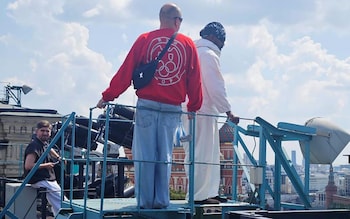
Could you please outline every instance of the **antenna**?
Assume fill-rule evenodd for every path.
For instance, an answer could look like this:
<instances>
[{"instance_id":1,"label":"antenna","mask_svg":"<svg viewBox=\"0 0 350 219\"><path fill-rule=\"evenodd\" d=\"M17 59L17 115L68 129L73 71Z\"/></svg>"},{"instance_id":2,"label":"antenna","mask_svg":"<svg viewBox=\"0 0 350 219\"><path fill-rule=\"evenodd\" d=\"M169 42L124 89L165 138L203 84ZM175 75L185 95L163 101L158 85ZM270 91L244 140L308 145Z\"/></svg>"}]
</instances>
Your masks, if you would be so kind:
<instances>
[{"instance_id":1,"label":"antenna","mask_svg":"<svg viewBox=\"0 0 350 219\"><path fill-rule=\"evenodd\" d=\"M10 100L11 98L14 102L15 100L15 106L17 106L21 107L21 97L22 91L24 94L28 94L32 89L32 88L26 85L20 86L12 86L9 85L5 86L5 97L4 99L0 99L0 102L4 104L10 104Z\"/></svg>"}]
</instances>

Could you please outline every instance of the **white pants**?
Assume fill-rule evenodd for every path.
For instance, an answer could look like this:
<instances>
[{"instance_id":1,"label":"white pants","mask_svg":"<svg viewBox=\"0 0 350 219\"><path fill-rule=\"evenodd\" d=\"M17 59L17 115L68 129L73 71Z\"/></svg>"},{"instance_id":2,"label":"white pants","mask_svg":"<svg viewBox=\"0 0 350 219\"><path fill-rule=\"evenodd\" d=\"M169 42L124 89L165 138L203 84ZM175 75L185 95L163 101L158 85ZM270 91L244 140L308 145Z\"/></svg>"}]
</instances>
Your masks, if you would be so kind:
<instances>
[{"instance_id":1,"label":"white pants","mask_svg":"<svg viewBox=\"0 0 350 219\"><path fill-rule=\"evenodd\" d=\"M196 162L211 163L209 164L194 164L194 200L199 201L214 197L218 195L220 180L220 149L219 134L217 122L217 118L208 116L196 116L195 139L195 153L194 158ZM185 154L185 162L189 162L189 144L185 142L184 146ZM187 118L187 115L183 115L183 124L188 135L189 133L189 122ZM185 169L187 177L189 177L189 166L185 164ZM187 197L188 199L188 192Z\"/></svg>"},{"instance_id":2,"label":"white pants","mask_svg":"<svg viewBox=\"0 0 350 219\"><path fill-rule=\"evenodd\" d=\"M47 190L46 197L48 201L51 205L54 216L56 216L58 212L61 207L61 189L57 182L58 181L49 181L43 180L38 182L30 185L35 188L46 188Z\"/></svg>"}]
</instances>

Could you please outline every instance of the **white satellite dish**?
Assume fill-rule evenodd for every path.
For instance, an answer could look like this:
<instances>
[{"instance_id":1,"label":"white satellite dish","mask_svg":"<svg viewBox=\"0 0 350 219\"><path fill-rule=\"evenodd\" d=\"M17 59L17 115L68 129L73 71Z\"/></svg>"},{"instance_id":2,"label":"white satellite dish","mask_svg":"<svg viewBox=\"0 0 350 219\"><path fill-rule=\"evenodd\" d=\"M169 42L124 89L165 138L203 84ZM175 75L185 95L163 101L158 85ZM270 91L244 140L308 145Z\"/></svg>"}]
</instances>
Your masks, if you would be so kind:
<instances>
[{"instance_id":1,"label":"white satellite dish","mask_svg":"<svg viewBox=\"0 0 350 219\"><path fill-rule=\"evenodd\" d=\"M350 140L350 136L347 132L323 118L317 117L311 119L306 122L305 126L310 127L316 128L316 136L313 136L310 142L309 141L310 147L310 164L332 164L333 162L345 147ZM305 158L305 142L300 141L300 147L302 152Z\"/></svg>"}]
</instances>

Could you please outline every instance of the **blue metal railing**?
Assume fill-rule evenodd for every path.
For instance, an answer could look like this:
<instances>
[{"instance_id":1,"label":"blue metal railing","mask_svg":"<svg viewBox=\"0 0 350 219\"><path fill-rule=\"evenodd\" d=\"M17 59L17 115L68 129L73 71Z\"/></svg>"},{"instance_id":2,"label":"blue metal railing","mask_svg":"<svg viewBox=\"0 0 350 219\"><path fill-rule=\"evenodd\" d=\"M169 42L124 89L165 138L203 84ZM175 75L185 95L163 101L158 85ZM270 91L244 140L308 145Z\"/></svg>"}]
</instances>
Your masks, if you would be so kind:
<instances>
[{"instance_id":1,"label":"blue metal railing","mask_svg":"<svg viewBox=\"0 0 350 219\"><path fill-rule=\"evenodd\" d=\"M125 160L121 159L117 161L113 158L107 158L108 150L107 152L109 141L109 131L111 119L111 107L131 107L135 108L134 106L120 105L113 104L107 103L105 111L105 117L99 122L104 121L103 146L103 157L99 158L93 158L94 162L99 161L103 162L102 164L101 175L106 176L107 172L107 163L111 161L121 163L128 163L133 162L135 166L141 163L146 161L136 160ZM190 163L182 163L185 165L189 165L189 170L190 174L189 179L189 197L188 208L190 212L194 215L195 214L194 199L193 200L194 186L193 184L194 180L194 151L195 135L191 133L195 133L195 125L196 116L195 114L192 115L193 119L190 121L190 134L191 138L190 143ZM85 158L79 159L85 162L85 181L83 199L83 218L87 217L88 184L89 170L89 166L91 163L90 153L91 149L92 121L93 123L92 112L97 108L95 107L90 108L88 128L87 147L86 153L87 153ZM99 198L103 201L105 195L106 177L102 177L101 178L100 196ZM103 217L106 212L104 208L104 202L102 201L101 200L98 212L99 218L103 218ZM74 150L72 150L70 159L66 159L67 162L73 163L77 160L74 155ZM73 207L73 190L71 189L69 197L69 203L70 207ZM73 178L71 174L70 181L70 189L73 188ZM74 144L75 140L72 138L72 148L74 148ZM74 127L71 134L74 139ZM71 165L71 173L73 172L73 165ZM60 150L64 153L64 147ZM137 206L137 209L141 210L140 206ZM120 121L117 119L113 119L113 121ZM129 120L128 122L133 122L133 120ZM164 161L160 161L158 162L164 163ZM64 178L60 181L63 182ZM75 121L73 118L74 123L75 125ZM121 121L126 122L125 120Z\"/></svg>"},{"instance_id":2,"label":"blue metal railing","mask_svg":"<svg viewBox=\"0 0 350 219\"><path fill-rule=\"evenodd\" d=\"M303 203L303 208L307 209L311 208L309 197L309 166L310 154L309 143L314 135L316 134L316 129L314 128L287 123L280 122L277 127L275 127L266 121L259 117L254 120L260 126L252 125L248 126L248 129L246 130L228 121L228 124L234 127L235 131L233 144L235 153L234 165L239 163L237 161L239 157L238 144L241 143L241 145L247 155L253 166L262 168L262 183L259 187L259 205L263 210L265 207L265 194L267 190L270 193L274 200L274 210L280 210L282 204L280 195L281 187L281 183L280 179L282 166ZM305 167L305 174L304 185L295 169L290 163L283 150L282 145L283 141L304 141L306 146ZM267 165L266 156L267 146L266 142L270 145L275 154L274 185L274 189L273 191L266 180L266 163ZM241 133L247 136L259 137L259 163L257 163L247 148L240 135ZM237 182L234 180L237 176L234 168L233 184L233 188L237 188ZM288 204L288 207L294 206L296 209L300 209L300 205ZM237 200L237 192L233 191L233 198ZM244 162L240 159L241 164ZM252 190L254 191L254 187L252 186Z\"/></svg>"},{"instance_id":3,"label":"blue metal railing","mask_svg":"<svg viewBox=\"0 0 350 219\"><path fill-rule=\"evenodd\" d=\"M265 208L265 194L267 190L275 200L275 210L279 210L281 207L279 178L281 173L281 166L285 170L293 185L303 202L303 208L310 208L310 202L308 197L309 185L309 168L306 164L304 185L296 171L283 152L282 141L304 141L307 145L316 131L312 128L286 123L280 123L275 127L259 117L253 120L259 125L248 125L247 130L229 121L225 122L234 128L234 137L233 144L234 154L232 168L232 198L237 201L238 175L238 167L241 166L247 175L248 171L238 150L240 145L248 157L253 167L260 167L263 169L262 174L263 182L258 188L259 201L260 208ZM92 112L96 107L90 109L88 127L88 131L86 157L79 159L74 156L75 140L75 128L76 118L74 112L68 117L63 117L62 125L58 133L55 135L48 148L25 179L22 184L0 214L0 218L6 214L13 219L17 218L13 213L8 210L31 177L47 155L58 139L61 138L61 153L64 153L65 137L64 133L69 125L73 123L71 131L72 136L71 142L72 144L70 158L63 161L71 162L70 169L71 176L69 180L70 188L73 188L73 181L74 163L78 161L85 163L85 177L83 213L85 219L87 212L89 166L92 160L90 157L92 129L93 123ZM190 146L189 163L182 163L189 166L189 193L188 208L191 214L195 215L194 196L194 177L195 161L194 157L195 151L195 131L196 116L211 116L213 115L193 114L193 118L190 122L190 133L191 139L189 142ZM131 106L107 104L104 121L104 137L103 158L93 158L93 161L102 161L102 176L106 176L107 170L107 162L112 161L107 157L108 139L111 117L111 106L120 107L131 107ZM273 191L266 180L266 158L267 144L268 142L275 154L275 185ZM256 161L248 149L240 135L241 133L247 136L259 137L259 162ZM105 195L106 177L102 177L100 199L103 200ZM103 218L104 214L104 202L100 201L99 218ZM72 208L73 205L73 189L71 189L69 195L69 203ZM61 181L64 185L64 171L62 166L61 171ZM308 165L309 157L306 155L305 160ZM139 163L145 161L132 160L132 162ZM255 191L255 185L251 185L251 189ZM306 153L308 155L309 148L307 146ZM62 189L62 198L64 192ZM124 162L122 160L117 162Z\"/></svg>"}]
</instances>

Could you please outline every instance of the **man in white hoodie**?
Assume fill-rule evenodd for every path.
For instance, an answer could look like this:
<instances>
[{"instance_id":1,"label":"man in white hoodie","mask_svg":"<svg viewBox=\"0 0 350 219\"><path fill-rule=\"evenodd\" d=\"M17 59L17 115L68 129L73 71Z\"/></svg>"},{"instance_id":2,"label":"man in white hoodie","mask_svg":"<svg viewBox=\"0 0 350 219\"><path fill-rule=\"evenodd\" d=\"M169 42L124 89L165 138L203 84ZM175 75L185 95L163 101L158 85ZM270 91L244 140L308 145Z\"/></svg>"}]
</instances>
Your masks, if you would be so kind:
<instances>
[{"instance_id":1,"label":"man in white hoodie","mask_svg":"<svg viewBox=\"0 0 350 219\"><path fill-rule=\"evenodd\" d=\"M201 39L195 41L198 52L200 62L202 81L203 103L198 113L196 121L195 144L195 161L201 164L195 164L194 171L194 198L195 204L216 204L228 201L218 196L220 181L220 148L218 122L217 115L225 113L230 120L237 124L239 121L239 117L235 117L231 112L231 106L228 101L223 77L221 73L219 57L225 42L226 35L225 30L222 24L218 22L211 22L204 27L200 32ZM189 148L188 144L184 144L184 148L186 153L185 161L189 161ZM189 175L188 166L185 166L186 174ZM199 114L214 115L214 116L202 116ZM204 163L211 163L209 164L202 164Z\"/></svg>"}]
</instances>

